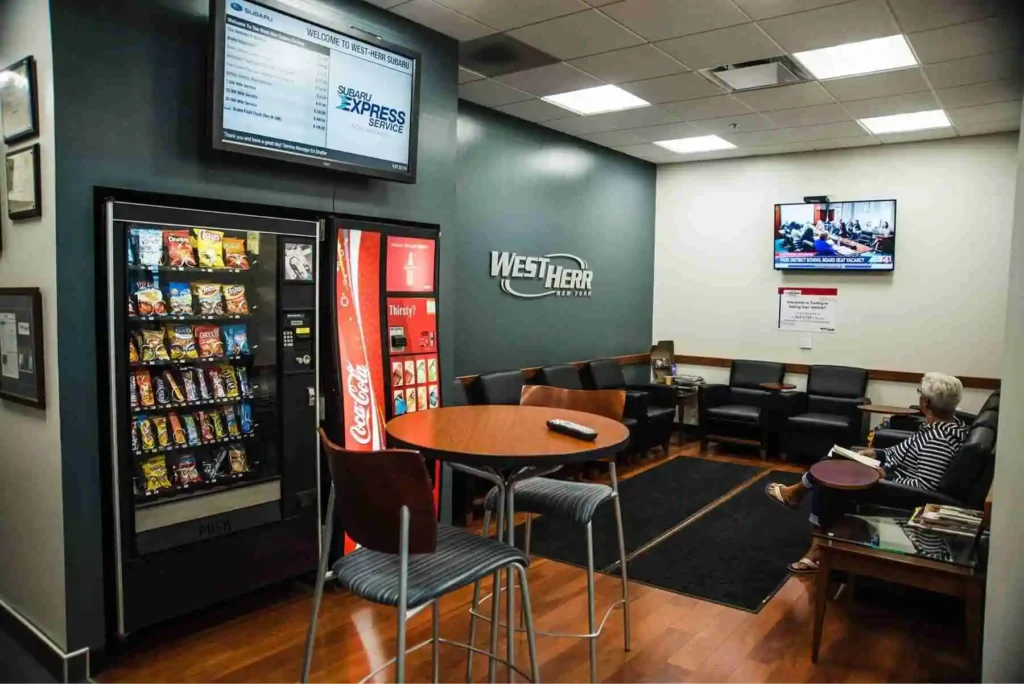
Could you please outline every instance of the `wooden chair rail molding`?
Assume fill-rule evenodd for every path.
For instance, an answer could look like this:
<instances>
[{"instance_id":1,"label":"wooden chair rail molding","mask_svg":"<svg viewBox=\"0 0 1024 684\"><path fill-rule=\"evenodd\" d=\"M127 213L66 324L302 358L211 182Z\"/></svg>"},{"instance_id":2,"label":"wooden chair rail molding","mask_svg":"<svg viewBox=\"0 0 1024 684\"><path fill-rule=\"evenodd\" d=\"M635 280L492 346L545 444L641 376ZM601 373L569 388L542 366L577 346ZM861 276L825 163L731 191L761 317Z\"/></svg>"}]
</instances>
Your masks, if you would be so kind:
<instances>
[{"instance_id":1,"label":"wooden chair rail molding","mask_svg":"<svg viewBox=\"0 0 1024 684\"><path fill-rule=\"evenodd\" d=\"M915 372L868 369L869 380L918 384L923 376L923 372ZM675 363L698 366L729 368L733 359L716 357L682 355L676 354ZM965 388L989 390L994 390L1000 388L1000 380L996 378L958 376ZM615 357L621 365L650 364L650 352ZM786 363L786 373L807 375L810 366L808 364ZM530 381L542 367L531 367L520 369L525 379ZM479 376L475 375L458 376L459 381L467 387ZM588 361L578 361L568 364L580 368Z\"/></svg>"}]
</instances>

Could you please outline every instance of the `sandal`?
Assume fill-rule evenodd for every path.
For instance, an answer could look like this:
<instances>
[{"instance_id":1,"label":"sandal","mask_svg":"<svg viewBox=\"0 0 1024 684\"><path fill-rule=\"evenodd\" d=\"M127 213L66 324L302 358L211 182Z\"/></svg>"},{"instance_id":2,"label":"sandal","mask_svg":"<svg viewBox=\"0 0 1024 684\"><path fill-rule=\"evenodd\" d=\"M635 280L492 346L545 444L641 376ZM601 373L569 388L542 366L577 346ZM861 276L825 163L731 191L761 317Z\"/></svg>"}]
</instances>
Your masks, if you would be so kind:
<instances>
[{"instance_id":1,"label":"sandal","mask_svg":"<svg viewBox=\"0 0 1024 684\"><path fill-rule=\"evenodd\" d=\"M798 561L787 566L791 573L796 574L815 574L818 570L818 564L814 561L806 557L804 557Z\"/></svg>"},{"instance_id":2,"label":"sandal","mask_svg":"<svg viewBox=\"0 0 1024 684\"><path fill-rule=\"evenodd\" d=\"M785 499L782 493L782 485L775 483L770 483L765 486L764 491L767 497L774 502L785 507L790 510L794 511L799 510L799 506L789 502Z\"/></svg>"}]
</instances>

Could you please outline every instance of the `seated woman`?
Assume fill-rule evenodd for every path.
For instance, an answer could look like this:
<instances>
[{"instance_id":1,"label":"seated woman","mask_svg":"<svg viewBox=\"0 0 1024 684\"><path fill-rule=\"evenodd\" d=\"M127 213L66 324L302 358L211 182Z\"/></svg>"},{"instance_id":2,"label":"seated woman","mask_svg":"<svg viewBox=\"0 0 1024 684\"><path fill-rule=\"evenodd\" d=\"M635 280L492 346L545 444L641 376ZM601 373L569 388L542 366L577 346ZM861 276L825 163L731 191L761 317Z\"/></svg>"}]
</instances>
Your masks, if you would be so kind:
<instances>
[{"instance_id":1,"label":"seated woman","mask_svg":"<svg viewBox=\"0 0 1024 684\"><path fill-rule=\"evenodd\" d=\"M923 376L919 390L919 407L925 420L918 432L900 443L886 449L859 449L860 453L880 461L879 470L884 478L895 483L935 492L967 434L967 427L955 417L955 410L961 401L963 387L959 378L939 373L928 373ZM798 508L805 495L815 490L817 484L809 471L803 475L801 482L791 486L772 483L765 486L765 494L775 502L794 510ZM815 547L806 557L789 565L791 571L798 574L817 572L817 551ZM812 522L817 524L813 511Z\"/></svg>"}]
</instances>

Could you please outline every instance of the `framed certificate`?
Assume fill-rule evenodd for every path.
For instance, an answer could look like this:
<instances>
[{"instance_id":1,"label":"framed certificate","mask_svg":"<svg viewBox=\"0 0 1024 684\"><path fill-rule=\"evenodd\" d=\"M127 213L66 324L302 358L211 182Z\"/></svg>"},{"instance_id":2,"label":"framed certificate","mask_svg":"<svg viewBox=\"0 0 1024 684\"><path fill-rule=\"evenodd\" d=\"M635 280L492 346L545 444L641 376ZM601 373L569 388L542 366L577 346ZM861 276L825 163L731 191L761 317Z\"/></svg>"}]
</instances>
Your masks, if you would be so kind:
<instances>
[{"instance_id":1,"label":"framed certificate","mask_svg":"<svg viewBox=\"0 0 1024 684\"><path fill-rule=\"evenodd\" d=\"M23 404L41 409L46 409L43 332L41 294L39 288L0 288L0 399Z\"/></svg>"},{"instance_id":2,"label":"framed certificate","mask_svg":"<svg viewBox=\"0 0 1024 684\"><path fill-rule=\"evenodd\" d=\"M40 171L40 145L37 143L32 146L8 153L5 160L6 191L8 216L13 220L41 217Z\"/></svg>"},{"instance_id":3,"label":"framed certificate","mask_svg":"<svg viewBox=\"0 0 1024 684\"><path fill-rule=\"evenodd\" d=\"M3 126L3 139L7 145L39 135L38 118L36 72L34 58L29 56L0 71L0 116Z\"/></svg>"}]
</instances>

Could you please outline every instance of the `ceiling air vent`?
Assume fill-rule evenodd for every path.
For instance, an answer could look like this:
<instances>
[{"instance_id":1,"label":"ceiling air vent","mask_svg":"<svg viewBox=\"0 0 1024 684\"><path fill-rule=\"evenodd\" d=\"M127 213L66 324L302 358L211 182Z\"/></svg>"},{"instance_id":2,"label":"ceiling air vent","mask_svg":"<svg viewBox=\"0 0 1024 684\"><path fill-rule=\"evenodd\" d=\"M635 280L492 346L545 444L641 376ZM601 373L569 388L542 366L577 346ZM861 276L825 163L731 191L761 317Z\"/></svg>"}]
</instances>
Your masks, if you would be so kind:
<instances>
[{"instance_id":1,"label":"ceiling air vent","mask_svg":"<svg viewBox=\"0 0 1024 684\"><path fill-rule=\"evenodd\" d=\"M788 85L810 80L809 75L788 57L782 56L768 59L759 60L709 69L702 72L731 92Z\"/></svg>"}]
</instances>

